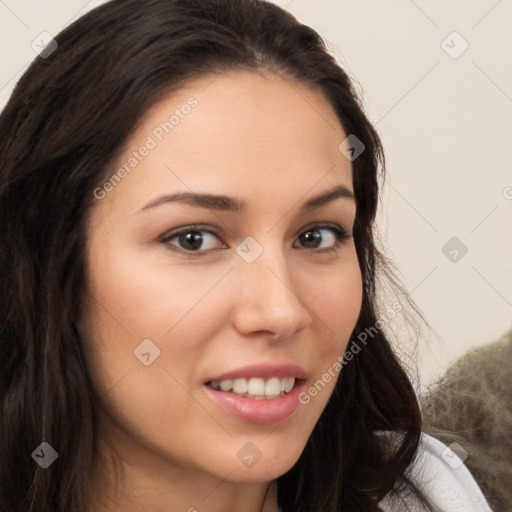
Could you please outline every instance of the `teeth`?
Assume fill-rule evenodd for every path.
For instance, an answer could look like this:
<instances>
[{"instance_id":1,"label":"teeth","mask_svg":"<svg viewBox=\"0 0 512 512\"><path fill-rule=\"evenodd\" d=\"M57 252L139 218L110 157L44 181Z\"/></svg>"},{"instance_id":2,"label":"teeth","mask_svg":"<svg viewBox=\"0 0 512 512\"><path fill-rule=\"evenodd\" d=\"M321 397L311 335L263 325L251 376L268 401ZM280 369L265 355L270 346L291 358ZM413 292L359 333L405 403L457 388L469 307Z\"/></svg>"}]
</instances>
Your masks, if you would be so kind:
<instances>
[{"instance_id":1,"label":"teeth","mask_svg":"<svg viewBox=\"0 0 512 512\"><path fill-rule=\"evenodd\" d=\"M273 377L266 380L262 378L239 379L216 381L210 381L209 386L216 390L220 390L224 392L232 392L249 398L260 399L280 397L289 392L293 389L295 382L295 378L291 377L283 378Z\"/></svg>"},{"instance_id":2,"label":"teeth","mask_svg":"<svg viewBox=\"0 0 512 512\"><path fill-rule=\"evenodd\" d=\"M239 394L247 393L248 391L248 383L246 379L235 379L233 382L233 392Z\"/></svg>"},{"instance_id":3,"label":"teeth","mask_svg":"<svg viewBox=\"0 0 512 512\"><path fill-rule=\"evenodd\" d=\"M280 378L275 377L270 379L265 383L265 393L263 393L267 396L278 396L281 392Z\"/></svg>"},{"instance_id":4,"label":"teeth","mask_svg":"<svg viewBox=\"0 0 512 512\"><path fill-rule=\"evenodd\" d=\"M260 378L251 378L248 383L246 387L248 394L256 396L260 396L265 395L265 388L266 388L264 379ZM246 383L245 379L239 379L245 381Z\"/></svg>"},{"instance_id":5,"label":"teeth","mask_svg":"<svg viewBox=\"0 0 512 512\"><path fill-rule=\"evenodd\" d=\"M223 392L230 391L233 387L233 381L231 380L224 380L220 382L220 390L225 391Z\"/></svg>"}]
</instances>

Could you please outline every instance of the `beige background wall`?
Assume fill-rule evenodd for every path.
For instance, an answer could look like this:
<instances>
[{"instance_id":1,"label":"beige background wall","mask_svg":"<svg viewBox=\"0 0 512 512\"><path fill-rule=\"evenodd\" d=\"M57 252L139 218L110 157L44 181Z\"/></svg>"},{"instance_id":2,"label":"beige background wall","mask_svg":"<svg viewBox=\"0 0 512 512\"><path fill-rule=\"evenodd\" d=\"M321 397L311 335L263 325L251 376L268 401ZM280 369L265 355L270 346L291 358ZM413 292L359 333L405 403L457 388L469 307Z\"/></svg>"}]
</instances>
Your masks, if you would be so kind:
<instances>
[{"instance_id":1,"label":"beige background wall","mask_svg":"<svg viewBox=\"0 0 512 512\"><path fill-rule=\"evenodd\" d=\"M411 294L437 335L425 332L421 344L421 370L424 384L439 376L449 364L470 348L493 341L512 326L512 30L512 2L508 0L385 0L275 0L277 4L285 7L301 21L312 26L328 41L329 48L360 85L370 119L375 123L386 148L388 174L380 225ZM44 31L54 36L66 25L91 8L103 2L78 0L0 0L0 108L5 104L19 76L36 55L30 44ZM464 256L461 243L468 249Z\"/></svg>"}]
</instances>

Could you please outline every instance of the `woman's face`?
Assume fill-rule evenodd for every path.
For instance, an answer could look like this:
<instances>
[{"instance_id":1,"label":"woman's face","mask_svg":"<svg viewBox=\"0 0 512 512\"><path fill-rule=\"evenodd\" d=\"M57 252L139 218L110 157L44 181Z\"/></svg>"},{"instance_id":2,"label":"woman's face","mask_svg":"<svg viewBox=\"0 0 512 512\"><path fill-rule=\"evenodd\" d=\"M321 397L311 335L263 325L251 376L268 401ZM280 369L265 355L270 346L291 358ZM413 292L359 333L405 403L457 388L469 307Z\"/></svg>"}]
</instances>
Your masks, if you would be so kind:
<instances>
[{"instance_id":1,"label":"woman's face","mask_svg":"<svg viewBox=\"0 0 512 512\"><path fill-rule=\"evenodd\" d=\"M345 349L360 312L362 296L361 275L352 237L337 241L338 231L351 234L355 214L350 161L337 149L346 136L333 110L319 93L271 74L265 77L250 72L232 72L195 81L153 107L138 126L107 183L95 191L96 203L90 215L87 254L87 290L81 325L88 368L101 403L99 437L117 451L127 464L156 464L187 474L200 472L237 482L269 481L289 470L299 457L334 388L333 368ZM298 396L324 377L318 392L305 404ZM312 198L327 194L337 187L342 192L311 203ZM186 194L180 201L175 194Z\"/></svg>"}]
</instances>

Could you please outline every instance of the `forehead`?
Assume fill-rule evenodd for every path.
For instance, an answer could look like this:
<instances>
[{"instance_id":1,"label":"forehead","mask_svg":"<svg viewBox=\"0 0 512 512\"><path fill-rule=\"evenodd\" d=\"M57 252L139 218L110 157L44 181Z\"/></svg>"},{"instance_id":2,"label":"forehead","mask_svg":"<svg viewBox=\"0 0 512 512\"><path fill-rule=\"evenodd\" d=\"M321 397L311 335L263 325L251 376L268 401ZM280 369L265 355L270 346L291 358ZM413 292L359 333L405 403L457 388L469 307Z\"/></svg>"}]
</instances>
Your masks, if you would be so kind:
<instances>
[{"instance_id":1,"label":"forehead","mask_svg":"<svg viewBox=\"0 0 512 512\"><path fill-rule=\"evenodd\" d=\"M334 111L322 93L303 84L272 74L263 75L247 71L233 71L216 75L207 75L188 83L154 105L144 116L130 139L126 150L117 163L117 168L125 166L130 175L112 196L118 195L122 188L127 196L133 196L135 187L139 195L167 187L171 189L215 190L220 188L223 192L247 190L266 189L277 198L279 194L302 195L320 180L326 179L323 188L340 182L352 189L351 164L338 148L346 136Z\"/></svg>"}]
</instances>

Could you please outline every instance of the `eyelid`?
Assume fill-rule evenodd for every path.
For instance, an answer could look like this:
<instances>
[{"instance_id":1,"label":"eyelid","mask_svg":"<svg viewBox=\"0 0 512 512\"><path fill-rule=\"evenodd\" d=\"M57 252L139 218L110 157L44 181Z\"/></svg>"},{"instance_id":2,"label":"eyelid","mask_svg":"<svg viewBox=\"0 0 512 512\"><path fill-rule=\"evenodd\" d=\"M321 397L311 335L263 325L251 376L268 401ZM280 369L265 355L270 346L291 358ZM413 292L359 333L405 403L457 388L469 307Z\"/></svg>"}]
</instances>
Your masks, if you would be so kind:
<instances>
[{"instance_id":1,"label":"eyelid","mask_svg":"<svg viewBox=\"0 0 512 512\"><path fill-rule=\"evenodd\" d=\"M319 221L321 222L314 222L311 224L307 225L300 230L298 234L300 234L311 229L317 228L320 229L325 228L332 229L348 236L352 236L352 233L338 224L333 222L325 222Z\"/></svg>"}]
</instances>

